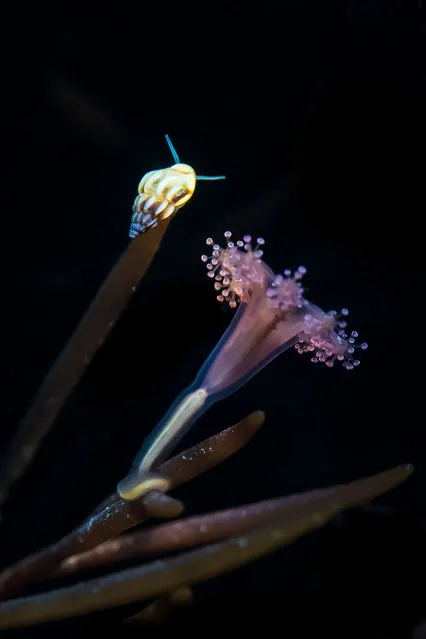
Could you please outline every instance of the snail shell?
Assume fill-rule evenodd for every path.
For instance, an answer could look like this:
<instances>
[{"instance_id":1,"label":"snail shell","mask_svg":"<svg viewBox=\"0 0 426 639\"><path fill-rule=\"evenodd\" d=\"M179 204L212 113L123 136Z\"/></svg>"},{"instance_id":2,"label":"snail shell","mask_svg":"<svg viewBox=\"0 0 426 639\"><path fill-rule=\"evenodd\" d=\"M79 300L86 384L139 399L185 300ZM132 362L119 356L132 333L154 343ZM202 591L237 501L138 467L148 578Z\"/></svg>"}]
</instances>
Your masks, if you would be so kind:
<instances>
[{"instance_id":1,"label":"snail shell","mask_svg":"<svg viewBox=\"0 0 426 639\"><path fill-rule=\"evenodd\" d=\"M163 220L169 217L188 201L194 193L196 182L196 175L194 169L186 164L179 163L167 168L149 172L141 180L138 187L139 194L136 198L133 207L133 214L130 227L129 236L133 238L156 225L159 220Z\"/></svg>"}]
</instances>

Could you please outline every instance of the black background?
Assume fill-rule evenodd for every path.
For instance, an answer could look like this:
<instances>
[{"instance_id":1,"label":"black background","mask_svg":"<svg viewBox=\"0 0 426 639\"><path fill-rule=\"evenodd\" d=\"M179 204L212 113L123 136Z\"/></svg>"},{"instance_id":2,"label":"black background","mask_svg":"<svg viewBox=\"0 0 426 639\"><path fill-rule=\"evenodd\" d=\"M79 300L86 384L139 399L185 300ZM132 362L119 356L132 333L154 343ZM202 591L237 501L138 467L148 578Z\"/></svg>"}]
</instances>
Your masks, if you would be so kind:
<instances>
[{"instance_id":1,"label":"black background","mask_svg":"<svg viewBox=\"0 0 426 639\"><path fill-rule=\"evenodd\" d=\"M199 258L207 235L218 239L226 229L266 237L265 259L275 271L306 265L307 296L325 309L349 306L351 324L370 345L357 371L320 368L291 351L277 359L235 395L213 407L181 444L187 447L259 408L266 412L266 424L253 441L235 457L177 492L189 515L348 481L409 461L417 467L408 483L366 508L350 511L296 544L235 572L194 588L198 604L175 621L179 632L203 634L216 623L222 634L247 634L256 622L261 631L297 637L309 621L319 630L336 626L344 637L356 626L363 636L407 636L426 612L424 601L425 541L424 297L425 133L425 18L422 1L346 0L341 1L264 3L251 8L236 4L174 5L141 5L127 12L120 4L99 11L75 4L51 10L19 6L4 23L2 145L3 149L1 390L2 394L1 443L5 448L41 381L117 258L126 248L131 207L141 175L173 163L163 135L168 132L181 158L202 174L227 174L226 182L200 183L192 201L174 218L153 265L121 319L66 406L24 479L16 486L2 515L0 557L4 566L65 534L97 504L126 472L141 443L177 395L189 384L230 320L232 312L218 304ZM95 635L99 623L120 620L123 610L39 628L38 634ZM39 636L29 629L21 636Z\"/></svg>"}]
</instances>

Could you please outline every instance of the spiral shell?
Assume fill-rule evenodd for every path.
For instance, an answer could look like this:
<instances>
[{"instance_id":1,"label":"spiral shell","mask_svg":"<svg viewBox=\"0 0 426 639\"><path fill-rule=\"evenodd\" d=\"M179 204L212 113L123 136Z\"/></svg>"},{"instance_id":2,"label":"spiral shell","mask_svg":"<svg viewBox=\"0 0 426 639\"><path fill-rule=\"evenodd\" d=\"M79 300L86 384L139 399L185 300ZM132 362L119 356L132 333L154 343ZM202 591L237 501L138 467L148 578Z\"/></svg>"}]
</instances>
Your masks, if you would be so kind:
<instances>
[{"instance_id":1,"label":"spiral shell","mask_svg":"<svg viewBox=\"0 0 426 639\"><path fill-rule=\"evenodd\" d=\"M196 175L194 169L186 164L179 163L167 168L149 172L140 181L138 189L139 194L136 198L134 203L129 236L133 238L156 225L158 221L168 218L189 200L194 193L196 182Z\"/></svg>"}]
</instances>

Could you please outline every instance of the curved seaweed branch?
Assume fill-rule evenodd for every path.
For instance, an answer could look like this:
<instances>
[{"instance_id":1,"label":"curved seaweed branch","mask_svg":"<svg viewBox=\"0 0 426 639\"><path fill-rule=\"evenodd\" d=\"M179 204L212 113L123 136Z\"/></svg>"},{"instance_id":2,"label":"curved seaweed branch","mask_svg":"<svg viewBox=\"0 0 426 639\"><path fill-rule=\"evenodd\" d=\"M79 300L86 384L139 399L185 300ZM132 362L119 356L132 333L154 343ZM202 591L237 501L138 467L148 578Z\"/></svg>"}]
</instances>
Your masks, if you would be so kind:
<instances>
[{"instance_id":1,"label":"curved seaweed branch","mask_svg":"<svg viewBox=\"0 0 426 639\"><path fill-rule=\"evenodd\" d=\"M279 516L280 521L290 523L299 517L308 516L318 509L335 507L337 511L363 503L386 492L406 479L412 468L406 464L364 479L345 484L260 502L162 524L153 528L130 534L126 534L117 539L108 541L93 549L64 560L54 576L60 576L84 569L117 563L128 559L148 556L217 541L225 538L244 533L256 527L272 524Z\"/></svg>"},{"instance_id":2,"label":"curved seaweed branch","mask_svg":"<svg viewBox=\"0 0 426 639\"><path fill-rule=\"evenodd\" d=\"M53 365L20 424L8 451L0 463L0 507L7 498L12 485L21 477L35 456L41 444L72 391L79 381L97 352L114 326L150 265L159 247L169 223L168 219L132 240L109 274L68 342Z\"/></svg>"},{"instance_id":3,"label":"curved seaweed branch","mask_svg":"<svg viewBox=\"0 0 426 639\"><path fill-rule=\"evenodd\" d=\"M71 587L55 590L45 594L11 600L0 604L0 629L21 627L52 620L70 617L125 604L166 593L188 583L194 584L224 573L247 562L252 561L271 551L296 539L305 533L323 524L332 513L318 511L314 516L299 520L290 527L277 525L258 530L245 537L237 537L224 542L185 553L165 561L155 561L149 564L112 574L102 578L88 581Z\"/></svg>"},{"instance_id":4,"label":"curved seaweed branch","mask_svg":"<svg viewBox=\"0 0 426 639\"><path fill-rule=\"evenodd\" d=\"M373 498L405 480L413 470L408 464L349 485L332 488L327 491L314 491L314 497L305 496L304 506L299 505L292 512L285 509L277 513L274 522L254 530L245 536L234 537L225 541L181 554L173 558L158 560L148 564L115 573L72 586L33 596L15 599L0 604L0 628L20 627L53 620L66 618L129 603L150 597L162 595L176 589L203 581L231 570L288 544L310 531L326 523L330 517L346 508ZM301 496L294 498L296 505Z\"/></svg>"},{"instance_id":5,"label":"curved seaweed branch","mask_svg":"<svg viewBox=\"0 0 426 639\"><path fill-rule=\"evenodd\" d=\"M132 501L125 500L114 494L105 502L102 509L96 511L76 529L54 544L32 554L6 569L0 575L0 598L8 597L19 592L30 584L48 578L61 562L68 557L93 548L104 542L137 525L153 514L152 493L148 493L143 499ZM169 478L172 488L192 479L225 460L247 443L264 422L264 414L260 411L256 411L237 424L219 433L169 460L157 469L159 473ZM162 495L154 501L154 508L159 502L167 496ZM178 501L172 516L180 513Z\"/></svg>"}]
</instances>

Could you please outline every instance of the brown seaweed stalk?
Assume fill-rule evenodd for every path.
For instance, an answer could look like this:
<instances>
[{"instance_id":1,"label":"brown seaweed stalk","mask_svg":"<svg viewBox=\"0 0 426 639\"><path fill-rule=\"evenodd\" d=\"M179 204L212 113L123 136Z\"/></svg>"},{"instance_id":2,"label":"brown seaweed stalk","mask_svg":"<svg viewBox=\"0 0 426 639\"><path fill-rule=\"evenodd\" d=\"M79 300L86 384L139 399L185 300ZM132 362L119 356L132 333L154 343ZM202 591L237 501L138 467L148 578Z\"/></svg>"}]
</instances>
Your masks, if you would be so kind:
<instances>
[{"instance_id":1,"label":"brown seaweed stalk","mask_svg":"<svg viewBox=\"0 0 426 639\"><path fill-rule=\"evenodd\" d=\"M30 597L16 599L0 604L0 628L20 627L51 620L69 617L124 604L149 597L157 596L216 576L246 563L289 543L309 531L323 524L334 514L347 508L370 500L404 481L412 472L411 465L404 465L371 477L344 485L288 498L281 502L281 508L275 508L275 521L253 531L246 536L234 537L226 541L188 552L170 559L158 560L146 565L115 573L77 585ZM263 501L260 508L268 521L270 511ZM158 529L153 529L152 539L158 538ZM217 513L213 516L219 522L223 514ZM234 513L234 522L238 525L238 519ZM167 549L174 547L168 543ZM258 516L256 523L261 523Z\"/></svg>"},{"instance_id":2,"label":"brown seaweed stalk","mask_svg":"<svg viewBox=\"0 0 426 639\"><path fill-rule=\"evenodd\" d=\"M28 556L0 573L0 597L4 598L15 594L32 583L48 578L61 562L68 557L93 548L144 521L152 512L149 505L150 493L143 498L130 502L116 496L112 496L101 511L97 511L76 529L56 543ZM173 488L203 473L232 455L249 441L264 422L264 414L260 411L256 411L234 426L223 431L178 455L166 462L157 469L159 473L169 478Z\"/></svg>"},{"instance_id":3,"label":"brown seaweed stalk","mask_svg":"<svg viewBox=\"0 0 426 639\"><path fill-rule=\"evenodd\" d=\"M332 515L346 508L368 500L388 490L405 480L413 470L409 465L398 467L384 473L343 486L332 488L327 491L314 491L315 497L305 497L304 507L295 508L291 517L287 512L279 513L274 523L262 528L257 528L246 536L234 537L226 541L184 553L173 558L157 561L69 587L34 596L15 599L0 604L0 628L21 627L52 620L66 618L129 603L149 597L159 596L174 590L203 581L233 569L289 543L313 529L324 524ZM297 504L301 496L293 498Z\"/></svg>"},{"instance_id":4,"label":"brown seaweed stalk","mask_svg":"<svg viewBox=\"0 0 426 639\"><path fill-rule=\"evenodd\" d=\"M231 570L291 542L313 529L324 524L335 511L319 510L309 517L297 518L290 525L277 522L272 526L256 530L245 537L236 537L223 542L185 553L168 560L158 560L146 565L115 573L69 587L30 597L24 597L0 603L0 629L26 626L56 619L61 619L118 606L151 597L155 597L189 584L195 584Z\"/></svg>"},{"instance_id":5,"label":"brown seaweed stalk","mask_svg":"<svg viewBox=\"0 0 426 639\"><path fill-rule=\"evenodd\" d=\"M70 557L63 562L54 576L59 576L87 568L115 563L129 559L147 556L213 542L229 537L245 533L256 527L270 525L279 518L281 522L290 524L295 518L308 516L318 509L335 507L337 511L362 503L386 492L406 479L411 470L409 466L400 466L373 476L346 484L265 501L166 523L140 532L124 535L117 539L108 541L87 552Z\"/></svg>"},{"instance_id":6,"label":"brown seaweed stalk","mask_svg":"<svg viewBox=\"0 0 426 639\"><path fill-rule=\"evenodd\" d=\"M132 240L111 271L65 347L53 365L20 424L10 447L0 464L0 507L7 498L11 487L23 474L35 456L39 447L72 391L83 375L97 351L102 345L123 311L158 250L169 223L168 219Z\"/></svg>"}]
</instances>

